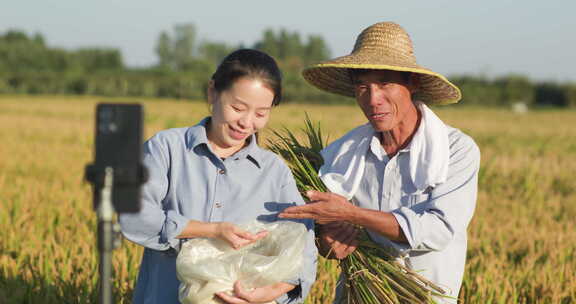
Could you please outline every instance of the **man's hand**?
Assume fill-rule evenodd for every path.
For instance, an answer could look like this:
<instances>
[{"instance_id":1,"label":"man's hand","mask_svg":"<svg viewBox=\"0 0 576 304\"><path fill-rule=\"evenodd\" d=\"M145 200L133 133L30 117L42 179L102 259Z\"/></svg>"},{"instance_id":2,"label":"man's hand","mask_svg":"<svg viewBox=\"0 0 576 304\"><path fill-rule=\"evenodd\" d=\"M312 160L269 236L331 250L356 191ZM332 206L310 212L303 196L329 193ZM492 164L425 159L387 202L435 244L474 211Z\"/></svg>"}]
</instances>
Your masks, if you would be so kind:
<instances>
[{"instance_id":1,"label":"man's hand","mask_svg":"<svg viewBox=\"0 0 576 304\"><path fill-rule=\"evenodd\" d=\"M319 238L320 248L320 253L324 256L328 258L343 259L350 254L356 249L358 244L357 237L359 232L357 228L346 222L333 222L320 226L320 234Z\"/></svg>"},{"instance_id":2,"label":"man's hand","mask_svg":"<svg viewBox=\"0 0 576 304\"><path fill-rule=\"evenodd\" d=\"M249 291L244 288L239 281L236 281L233 288L233 295L230 295L224 292L219 292L215 294L226 303L233 304L270 303L283 294L293 289L296 286L286 283L278 283L253 289Z\"/></svg>"},{"instance_id":3,"label":"man's hand","mask_svg":"<svg viewBox=\"0 0 576 304\"><path fill-rule=\"evenodd\" d=\"M213 237L221 239L227 242L235 249L237 249L255 242L265 237L269 233L266 231L261 231L255 234L250 233L241 229L233 224L228 222L220 222L215 224L214 234Z\"/></svg>"},{"instance_id":4,"label":"man's hand","mask_svg":"<svg viewBox=\"0 0 576 304\"><path fill-rule=\"evenodd\" d=\"M331 222L339 222L348 221L357 207L348 202L344 197L333 193L329 193L314 191L307 191L306 194L310 201L305 206L295 206L286 208L279 215L280 218L288 218L301 219L306 218L315 220L318 224L323 224Z\"/></svg>"}]
</instances>

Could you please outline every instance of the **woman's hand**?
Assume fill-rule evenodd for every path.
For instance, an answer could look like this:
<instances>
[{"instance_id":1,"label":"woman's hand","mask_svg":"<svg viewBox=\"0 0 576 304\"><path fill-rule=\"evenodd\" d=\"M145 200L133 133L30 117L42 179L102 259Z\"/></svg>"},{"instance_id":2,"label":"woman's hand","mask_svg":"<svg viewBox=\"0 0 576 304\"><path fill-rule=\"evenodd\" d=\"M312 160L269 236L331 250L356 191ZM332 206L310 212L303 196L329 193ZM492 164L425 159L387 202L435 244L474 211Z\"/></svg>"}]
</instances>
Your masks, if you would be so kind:
<instances>
[{"instance_id":1,"label":"woman's hand","mask_svg":"<svg viewBox=\"0 0 576 304\"><path fill-rule=\"evenodd\" d=\"M288 292L296 286L286 283L278 283L262 287L256 288L252 290L246 290L239 281L236 281L233 288L233 295L230 295L224 292L219 292L215 294L226 303L233 304L247 304L270 303L283 294Z\"/></svg>"},{"instance_id":2,"label":"woman's hand","mask_svg":"<svg viewBox=\"0 0 576 304\"><path fill-rule=\"evenodd\" d=\"M233 224L228 222L222 222L210 223L190 220L185 228L177 238L192 238L201 237L218 238L223 240L230 244L234 249L238 249L242 247L255 242L265 237L269 233L266 231L261 231L255 234L250 233L241 229Z\"/></svg>"},{"instance_id":3,"label":"woman's hand","mask_svg":"<svg viewBox=\"0 0 576 304\"><path fill-rule=\"evenodd\" d=\"M269 233L266 231L261 231L255 234L245 231L233 224L228 222L219 222L214 224L214 232L212 237L221 239L229 243L233 247L231 248L237 249L255 242L265 237Z\"/></svg>"}]
</instances>

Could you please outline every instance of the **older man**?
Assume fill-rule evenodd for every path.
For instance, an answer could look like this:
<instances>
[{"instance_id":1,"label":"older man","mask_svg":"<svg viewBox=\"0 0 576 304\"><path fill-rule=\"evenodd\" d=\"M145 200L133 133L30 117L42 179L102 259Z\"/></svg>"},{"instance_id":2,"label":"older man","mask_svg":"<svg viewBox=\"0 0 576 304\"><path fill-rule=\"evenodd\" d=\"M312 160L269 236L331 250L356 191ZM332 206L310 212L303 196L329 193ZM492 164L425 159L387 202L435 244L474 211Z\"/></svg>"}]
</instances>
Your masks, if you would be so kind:
<instances>
[{"instance_id":1,"label":"older man","mask_svg":"<svg viewBox=\"0 0 576 304\"><path fill-rule=\"evenodd\" d=\"M386 22L375 24L367 28L358 36L353 52L349 55L315 65L302 72L307 81L320 89L355 98L369 123L355 128L322 151L325 162L319 174L332 193L309 192L310 205L287 208L280 216L288 218L311 218L324 225L320 236L322 247L330 248L335 258L344 258L356 248L356 225L366 228L373 240L381 245L394 249L409 267L420 271L426 277L445 289L453 299L437 299L455 304L463 277L467 243L467 227L474 213L477 191L477 181L480 159L479 149L471 138L459 130L444 124L426 105L454 104L462 98L459 89L443 76L416 64L409 35L397 23Z\"/></svg>"}]
</instances>

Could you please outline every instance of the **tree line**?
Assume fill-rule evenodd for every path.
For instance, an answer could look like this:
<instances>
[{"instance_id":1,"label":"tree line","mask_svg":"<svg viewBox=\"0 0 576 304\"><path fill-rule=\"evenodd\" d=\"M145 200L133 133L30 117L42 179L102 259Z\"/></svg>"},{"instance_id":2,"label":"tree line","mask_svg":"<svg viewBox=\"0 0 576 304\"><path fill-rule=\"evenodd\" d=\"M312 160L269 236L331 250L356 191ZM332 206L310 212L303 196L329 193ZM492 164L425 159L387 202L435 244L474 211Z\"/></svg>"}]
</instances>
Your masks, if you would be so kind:
<instances>
[{"instance_id":1,"label":"tree line","mask_svg":"<svg viewBox=\"0 0 576 304\"><path fill-rule=\"evenodd\" d=\"M193 24L177 24L169 31L163 31L159 34L155 48L158 60L156 64L143 68L132 68L125 65L120 51L112 48L88 48L73 50L50 47L40 33L30 34L16 30L10 30L0 34L0 94L60 94L147 97L166 97L186 99L203 99L209 78L222 58L234 49L245 47L263 50L278 60L284 76L284 101L290 102L353 103L352 99L323 92L308 85L299 74L306 65L330 58L330 50L323 38L318 35L301 36L297 31L266 29L253 45L235 45L198 38L196 28ZM522 75L508 75L493 79L480 76L463 75L449 78L462 89L464 98L462 104L484 106L509 106L515 103L523 103L530 106L576 107L576 83L535 82Z\"/></svg>"}]
</instances>

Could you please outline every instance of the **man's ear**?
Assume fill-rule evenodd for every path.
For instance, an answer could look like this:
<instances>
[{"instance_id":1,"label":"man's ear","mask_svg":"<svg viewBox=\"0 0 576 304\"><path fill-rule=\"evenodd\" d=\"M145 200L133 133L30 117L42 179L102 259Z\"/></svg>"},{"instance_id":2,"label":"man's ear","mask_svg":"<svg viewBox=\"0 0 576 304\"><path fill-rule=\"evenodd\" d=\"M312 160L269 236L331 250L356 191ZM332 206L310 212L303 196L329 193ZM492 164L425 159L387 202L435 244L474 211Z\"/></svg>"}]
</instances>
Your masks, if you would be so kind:
<instances>
[{"instance_id":1,"label":"man's ear","mask_svg":"<svg viewBox=\"0 0 576 304\"><path fill-rule=\"evenodd\" d=\"M411 93L412 95L420 90L420 75L416 73L410 73L409 84L409 86L408 87Z\"/></svg>"}]
</instances>

